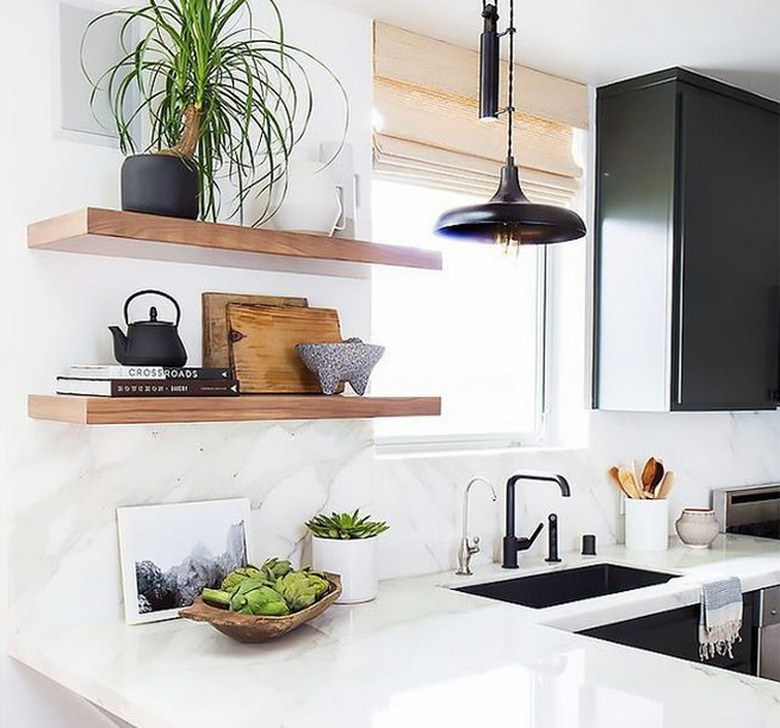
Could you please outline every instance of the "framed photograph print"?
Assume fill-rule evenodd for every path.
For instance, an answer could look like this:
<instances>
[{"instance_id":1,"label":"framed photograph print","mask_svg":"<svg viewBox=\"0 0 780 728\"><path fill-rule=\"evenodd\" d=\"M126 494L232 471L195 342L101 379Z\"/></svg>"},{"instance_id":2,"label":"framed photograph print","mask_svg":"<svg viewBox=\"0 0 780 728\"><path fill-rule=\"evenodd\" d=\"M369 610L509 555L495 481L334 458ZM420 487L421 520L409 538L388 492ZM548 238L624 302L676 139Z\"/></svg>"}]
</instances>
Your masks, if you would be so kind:
<instances>
[{"instance_id":1,"label":"framed photograph print","mask_svg":"<svg viewBox=\"0 0 780 728\"><path fill-rule=\"evenodd\" d=\"M191 604L204 587L217 587L230 571L250 563L248 527L250 512L249 499L241 498L171 504L117 508L117 515L126 622L134 624L177 618L179 609Z\"/></svg>"}]
</instances>

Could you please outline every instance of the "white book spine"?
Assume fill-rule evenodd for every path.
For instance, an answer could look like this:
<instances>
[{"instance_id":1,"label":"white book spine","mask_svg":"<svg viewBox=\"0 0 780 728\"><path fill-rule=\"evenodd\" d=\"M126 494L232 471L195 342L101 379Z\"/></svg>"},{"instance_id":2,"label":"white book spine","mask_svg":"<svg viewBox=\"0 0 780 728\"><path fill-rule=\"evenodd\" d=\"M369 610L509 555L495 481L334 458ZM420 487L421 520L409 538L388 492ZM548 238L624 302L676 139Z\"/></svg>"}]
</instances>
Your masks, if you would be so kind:
<instances>
[{"instance_id":1,"label":"white book spine","mask_svg":"<svg viewBox=\"0 0 780 728\"><path fill-rule=\"evenodd\" d=\"M132 366L110 365L97 366L91 365L74 365L69 368L67 376L72 378L85 379L165 379L165 372L163 367L153 366Z\"/></svg>"}]
</instances>

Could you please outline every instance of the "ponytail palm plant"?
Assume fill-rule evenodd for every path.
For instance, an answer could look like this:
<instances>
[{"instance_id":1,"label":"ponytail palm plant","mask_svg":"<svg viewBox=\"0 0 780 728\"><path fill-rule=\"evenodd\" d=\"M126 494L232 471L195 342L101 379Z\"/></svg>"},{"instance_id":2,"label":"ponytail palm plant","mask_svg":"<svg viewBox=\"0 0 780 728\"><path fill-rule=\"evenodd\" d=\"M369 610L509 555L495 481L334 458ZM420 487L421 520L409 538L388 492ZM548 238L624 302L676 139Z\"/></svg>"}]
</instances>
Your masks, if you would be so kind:
<instances>
[{"instance_id":1,"label":"ponytail palm plant","mask_svg":"<svg viewBox=\"0 0 780 728\"><path fill-rule=\"evenodd\" d=\"M283 20L276 0L263 0L271 20L268 30L261 30L253 26L253 0L148 0L140 7L105 11L89 23L82 41L82 68L92 86L91 102L94 106L101 94L107 95L113 124L123 154L139 152L133 132L138 119L147 124L149 142L140 151L178 157L196 169L199 179L200 218L216 220L222 208L222 192L230 195L228 217L238 216L243 224L246 204L251 196L261 200L253 224L261 224L274 214L286 194L286 171L291 151L307 131L315 106L311 77L312 69L328 78L343 107L342 144L347 129L349 113L346 91L337 77L314 55L286 41ZM120 60L96 73L86 67L85 58L92 30L106 19L121 18L119 34Z\"/></svg>"}]
</instances>

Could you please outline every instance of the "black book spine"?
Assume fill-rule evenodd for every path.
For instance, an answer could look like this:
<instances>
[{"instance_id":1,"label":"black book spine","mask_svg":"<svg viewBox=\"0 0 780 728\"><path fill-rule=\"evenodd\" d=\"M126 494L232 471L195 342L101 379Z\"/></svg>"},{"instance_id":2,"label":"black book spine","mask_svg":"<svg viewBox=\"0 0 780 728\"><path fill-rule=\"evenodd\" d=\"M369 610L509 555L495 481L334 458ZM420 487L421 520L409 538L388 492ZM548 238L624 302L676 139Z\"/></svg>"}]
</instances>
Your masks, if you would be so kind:
<instances>
[{"instance_id":1,"label":"black book spine","mask_svg":"<svg viewBox=\"0 0 780 728\"><path fill-rule=\"evenodd\" d=\"M193 379L192 380L111 380L111 397L164 397L187 396L239 396L239 390L238 382L232 379L220 380Z\"/></svg>"}]
</instances>

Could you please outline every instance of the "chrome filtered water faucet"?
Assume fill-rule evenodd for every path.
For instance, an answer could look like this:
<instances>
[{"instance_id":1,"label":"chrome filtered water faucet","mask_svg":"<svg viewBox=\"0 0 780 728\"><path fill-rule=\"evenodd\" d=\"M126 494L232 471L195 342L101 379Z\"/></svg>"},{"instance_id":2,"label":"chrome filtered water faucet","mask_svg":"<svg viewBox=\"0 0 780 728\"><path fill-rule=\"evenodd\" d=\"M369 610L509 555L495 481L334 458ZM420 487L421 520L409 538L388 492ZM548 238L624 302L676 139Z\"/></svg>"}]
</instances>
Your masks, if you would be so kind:
<instances>
[{"instance_id":1,"label":"chrome filtered water faucet","mask_svg":"<svg viewBox=\"0 0 780 728\"><path fill-rule=\"evenodd\" d=\"M462 525L462 536L458 553L458 567L456 571L457 575L464 576L471 575L470 564L471 557L480 551L480 538L476 535L471 543L468 537L468 515L469 493L472 486L477 482L482 482L490 488L492 501L497 501L497 494L491 483L481 476L476 476L469 481L464 491L463 500Z\"/></svg>"}]
</instances>

